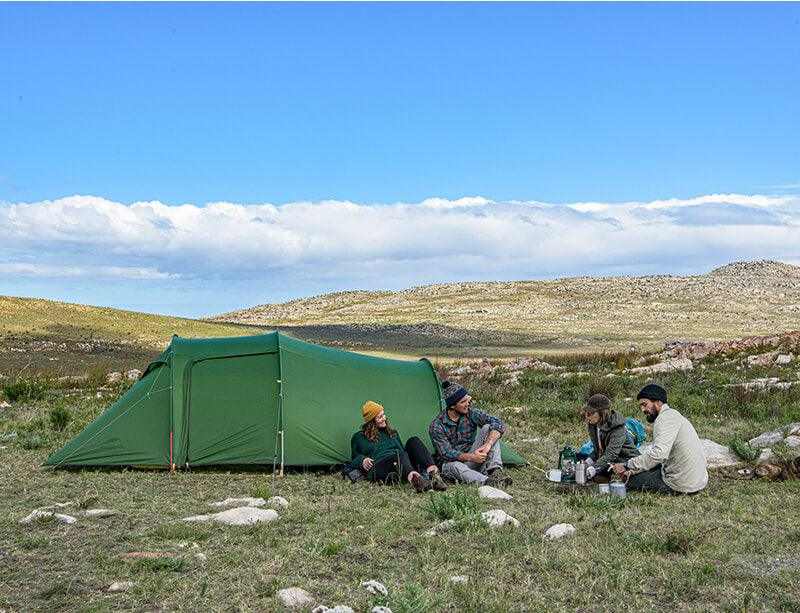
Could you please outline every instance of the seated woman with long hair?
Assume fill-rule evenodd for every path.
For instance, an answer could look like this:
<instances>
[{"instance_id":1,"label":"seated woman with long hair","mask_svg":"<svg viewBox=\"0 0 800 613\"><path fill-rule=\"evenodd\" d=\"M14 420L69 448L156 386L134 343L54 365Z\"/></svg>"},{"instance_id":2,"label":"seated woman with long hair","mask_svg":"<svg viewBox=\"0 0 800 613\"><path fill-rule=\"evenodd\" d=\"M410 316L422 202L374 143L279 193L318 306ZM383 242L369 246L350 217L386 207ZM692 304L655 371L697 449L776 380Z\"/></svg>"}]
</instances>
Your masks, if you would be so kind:
<instances>
[{"instance_id":1,"label":"seated woman with long hair","mask_svg":"<svg viewBox=\"0 0 800 613\"><path fill-rule=\"evenodd\" d=\"M398 434L390 425L385 415L383 406L373 401L366 401L362 407L362 415L364 422L361 429L351 437L351 452L352 460L348 466L349 470L359 469L370 481L386 482L392 479L402 478L408 481L417 492L422 492L432 488L438 490L446 490L447 486L442 479L429 451L418 437L410 437L404 447ZM428 478L422 478L424 473Z\"/></svg>"}]
</instances>

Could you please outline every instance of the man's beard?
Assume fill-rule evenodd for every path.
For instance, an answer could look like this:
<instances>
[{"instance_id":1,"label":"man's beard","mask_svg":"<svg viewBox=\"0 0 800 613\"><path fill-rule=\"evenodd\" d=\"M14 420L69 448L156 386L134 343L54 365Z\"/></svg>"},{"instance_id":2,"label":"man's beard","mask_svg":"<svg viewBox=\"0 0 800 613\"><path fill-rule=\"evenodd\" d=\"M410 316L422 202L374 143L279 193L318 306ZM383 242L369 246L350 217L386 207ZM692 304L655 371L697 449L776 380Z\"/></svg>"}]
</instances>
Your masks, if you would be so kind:
<instances>
[{"instance_id":1,"label":"man's beard","mask_svg":"<svg viewBox=\"0 0 800 613\"><path fill-rule=\"evenodd\" d=\"M646 419L648 423L654 423L658 417L658 413L652 412L654 413L647 413L646 415Z\"/></svg>"}]
</instances>

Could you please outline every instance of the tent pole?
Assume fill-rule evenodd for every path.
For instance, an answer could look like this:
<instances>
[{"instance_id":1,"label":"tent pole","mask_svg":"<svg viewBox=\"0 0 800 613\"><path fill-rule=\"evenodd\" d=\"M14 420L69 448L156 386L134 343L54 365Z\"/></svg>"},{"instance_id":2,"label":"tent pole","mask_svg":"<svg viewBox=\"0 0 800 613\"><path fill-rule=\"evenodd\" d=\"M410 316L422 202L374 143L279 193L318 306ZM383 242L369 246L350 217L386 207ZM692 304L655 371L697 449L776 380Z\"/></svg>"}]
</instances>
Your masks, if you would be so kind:
<instances>
[{"instance_id":1,"label":"tent pole","mask_svg":"<svg viewBox=\"0 0 800 613\"><path fill-rule=\"evenodd\" d=\"M284 476L284 433L282 429L280 432L281 454L281 464L279 476L282 477Z\"/></svg>"}]
</instances>

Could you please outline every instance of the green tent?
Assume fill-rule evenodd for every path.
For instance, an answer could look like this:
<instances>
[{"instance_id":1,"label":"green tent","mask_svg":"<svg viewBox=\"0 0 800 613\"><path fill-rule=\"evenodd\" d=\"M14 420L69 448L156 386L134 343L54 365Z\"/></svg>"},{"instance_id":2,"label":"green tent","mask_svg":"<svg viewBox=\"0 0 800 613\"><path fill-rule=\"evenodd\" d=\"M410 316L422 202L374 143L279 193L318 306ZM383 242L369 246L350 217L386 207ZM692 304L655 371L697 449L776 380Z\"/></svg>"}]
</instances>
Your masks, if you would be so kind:
<instances>
[{"instance_id":1,"label":"green tent","mask_svg":"<svg viewBox=\"0 0 800 613\"><path fill-rule=\"evenodd\" d=\"M47 458L46 466L103 466L124 465L174 467L232 464L276 464L280 466L306 466L339 464L350 459L350 437L361 425L360 407L368 398L382 403L391 422L404 439L416 434L430 447L427 427L442 405L440 382L430 362L383 359L310 344L275 332L263 335L212 339L186 339L174 336L169 347L149 365L138 382L67 445ZM522 458L505 446L502 454L507 464L523 463Z\"/></svg>"}]
</instances>

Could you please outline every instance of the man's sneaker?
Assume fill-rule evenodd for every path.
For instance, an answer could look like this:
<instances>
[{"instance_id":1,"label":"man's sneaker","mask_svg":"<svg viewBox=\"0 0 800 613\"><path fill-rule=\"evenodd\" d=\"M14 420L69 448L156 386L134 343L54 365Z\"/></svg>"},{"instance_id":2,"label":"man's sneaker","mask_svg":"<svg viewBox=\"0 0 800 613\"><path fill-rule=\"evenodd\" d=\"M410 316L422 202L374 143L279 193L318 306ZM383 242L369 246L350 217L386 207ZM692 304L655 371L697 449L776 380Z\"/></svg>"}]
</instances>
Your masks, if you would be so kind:
<instances>
[{"instance_id":1,"label":"man's sneaker","mask_svg":"<svg viewBox=\"0 0 800 613\"><path fill-rule=\"evenodd\" d=\"M502 488L510 486L513 482L512 478L505 474L502 467L499 467L492 470L488 473L488 478L485 484L494 487Z\"/></svg>"},{"instance_id":2,"label":"man's sneaker","mask_svg":"<svg viewBox=\"0 0 800 613\"><path fill-rule=\"evenodd\" d=\"M433 473L430 479L430 482L434 490L439 491L445 491L449 488L441 476L438 471Z\"/></svg>"},{"instance_id":3,"label":"man's sneaker","mask_svg":"<svg viewBox=\"0 0 800 613\"><path fill-rule=\"evenodd\" d=\"M419 474L415 474L411 479L412 486L417 493L421 493L427 491L431 487L430 483L422 478Z\"/></svg>"}]
</instances>

